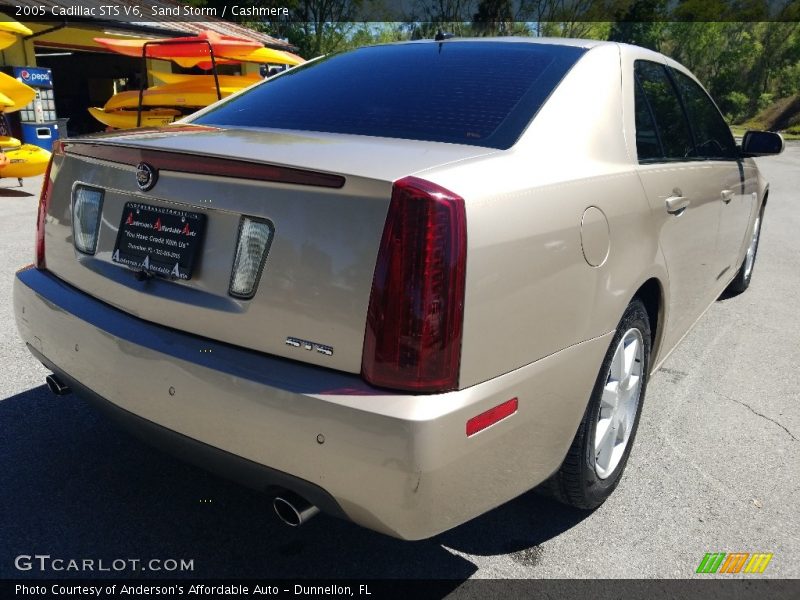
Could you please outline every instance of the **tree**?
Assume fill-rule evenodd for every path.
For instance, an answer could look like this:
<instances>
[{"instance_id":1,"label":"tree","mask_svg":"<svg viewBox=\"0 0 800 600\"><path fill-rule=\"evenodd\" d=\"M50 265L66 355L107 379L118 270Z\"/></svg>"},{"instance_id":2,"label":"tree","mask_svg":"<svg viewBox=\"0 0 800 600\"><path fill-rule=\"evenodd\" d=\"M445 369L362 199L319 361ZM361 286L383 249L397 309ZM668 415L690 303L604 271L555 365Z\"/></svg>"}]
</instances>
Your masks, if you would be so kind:
<instances>
[{"instance_id":1,"label":"tree","mask_svg":"<svg viewBox=\"0 0 800 600\"><path fill-rule=\"evenodd\" d=\"M513 22L513 13L511 5L511 0L482 0L479 4L477 10L472 19L474 33L483 36L488 36L503 35L510 29L509 25Z\"/></svg>"},{"instance_id":2,"label":"tree","mask_svg":"<svg viewBox=\"0 0 800 600\"><path fill-rule=\"evenodd\" d=\"M660 50L664 29L664 18L666 17L668 0L639 0L616 15L616 19L611 28L608 40L643 46L659 52Z\"/></svg>"}]
</instances>

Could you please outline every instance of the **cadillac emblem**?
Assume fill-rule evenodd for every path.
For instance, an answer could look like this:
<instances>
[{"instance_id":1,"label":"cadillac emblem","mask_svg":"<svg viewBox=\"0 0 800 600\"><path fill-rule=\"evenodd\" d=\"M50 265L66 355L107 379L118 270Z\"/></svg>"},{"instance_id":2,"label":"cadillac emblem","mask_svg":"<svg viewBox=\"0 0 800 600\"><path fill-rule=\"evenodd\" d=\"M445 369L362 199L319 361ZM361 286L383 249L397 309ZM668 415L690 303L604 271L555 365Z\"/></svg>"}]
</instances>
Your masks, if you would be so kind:
<instances>
[{"instance_id":1,"label":"cadillac emblem","mask_svg":"<svg viewBox=\"0 0 800 600\"><path fill-rule=\"evenodd\" d=\"M150 165L144 162L140 162L137 166L136 173L136 181L140 190L147 191L154 187L158 178L158 173L156 169Z\"/></svg>"}]
</instances>

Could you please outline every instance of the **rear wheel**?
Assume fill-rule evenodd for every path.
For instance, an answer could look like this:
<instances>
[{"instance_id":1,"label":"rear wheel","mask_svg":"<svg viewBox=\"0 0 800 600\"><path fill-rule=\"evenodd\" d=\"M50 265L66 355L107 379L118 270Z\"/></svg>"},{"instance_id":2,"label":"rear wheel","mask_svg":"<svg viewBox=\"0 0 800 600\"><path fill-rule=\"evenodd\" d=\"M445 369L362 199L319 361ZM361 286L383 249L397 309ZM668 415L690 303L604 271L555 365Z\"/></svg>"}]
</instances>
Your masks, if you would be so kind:
<instances>
[{"instance_id":1,"label":"rear wheel","mask_svg":"<svg viewBox=\"0 0 800 600\"><path fill-rule=\"evenodd\" d=\"M594 509L604 502L617 486L626 465L636 433L647 383L651 348L651 332L647 312L641 300L634 299L625 311L603 362L586 411L566 458L559 470L547 483L546 489L561 502L583 509Z\"/></svg>"},{"instance_id":2,"label":"rear wheel","mask_svg":"<svg viewBox=\"0 0 800 600\"><path fill-rule=\"evenodd\" d=\"M729 285L726 291L733 294L739 294L745 291L749 287L757 253L760 235L760 230L764 211L763 206L754 223L749 242L748 248L742 263L736 276Z\"/></svg>"}]
</instances>

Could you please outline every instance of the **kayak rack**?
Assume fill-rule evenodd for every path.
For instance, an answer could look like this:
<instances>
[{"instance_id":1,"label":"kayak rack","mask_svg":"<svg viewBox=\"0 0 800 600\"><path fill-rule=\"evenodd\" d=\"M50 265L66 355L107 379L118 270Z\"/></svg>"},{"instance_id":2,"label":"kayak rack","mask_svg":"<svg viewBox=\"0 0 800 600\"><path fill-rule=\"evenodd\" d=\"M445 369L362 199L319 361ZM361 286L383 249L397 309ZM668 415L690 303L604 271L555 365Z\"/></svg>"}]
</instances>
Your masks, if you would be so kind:
<instances>
[{"instance_id":1,"label":"kayak rack","mask_svg":"<svg viewBox=\"0 0 800 600\"><path fill-rule=\"evenodd\" d=\"M154 40L145 42L142 47L142 68L140 82L139 96L137 110L137 127L141 127L143 97L147 80L147 58L154 58L158 59L158 57L147 57L147 48L150 46L204 44L208 46L218 101L222 99L217 70L217 65L212 44L209 40L203 39L197 40Z\"/></svg>"}]
</instances>

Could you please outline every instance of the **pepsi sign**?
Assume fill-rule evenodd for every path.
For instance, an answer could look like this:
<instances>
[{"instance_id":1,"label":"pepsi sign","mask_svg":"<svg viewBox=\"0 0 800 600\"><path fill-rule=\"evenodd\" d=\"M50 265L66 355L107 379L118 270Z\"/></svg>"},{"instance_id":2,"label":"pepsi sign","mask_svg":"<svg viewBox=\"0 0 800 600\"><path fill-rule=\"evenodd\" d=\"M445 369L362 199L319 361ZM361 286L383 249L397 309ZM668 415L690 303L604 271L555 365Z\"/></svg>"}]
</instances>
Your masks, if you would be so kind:
<instances>
[{"instance_id":1,"label":"pepsi sign","mask_svg":"<svg viewBox=\"0 0 800 600\"><path fill-rule=\"evenodd\" d=\"M32 87L45 88L53 88L51 69L47 68L33 67L13 67L13 73L16 78L26 84Z\"/></svg>"}]
</instances>

